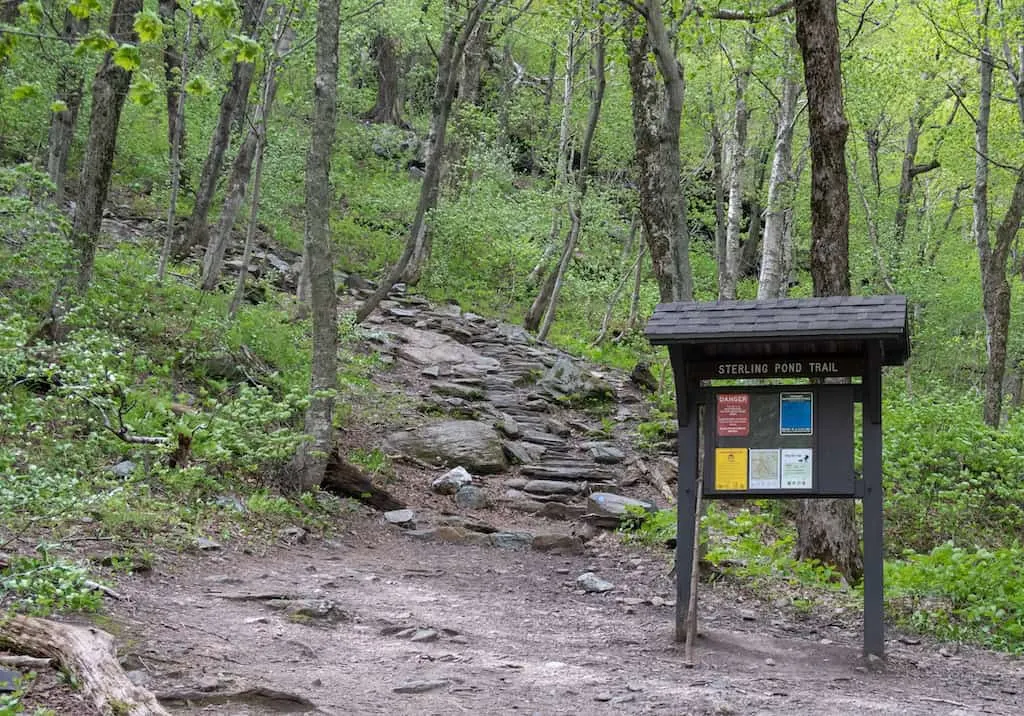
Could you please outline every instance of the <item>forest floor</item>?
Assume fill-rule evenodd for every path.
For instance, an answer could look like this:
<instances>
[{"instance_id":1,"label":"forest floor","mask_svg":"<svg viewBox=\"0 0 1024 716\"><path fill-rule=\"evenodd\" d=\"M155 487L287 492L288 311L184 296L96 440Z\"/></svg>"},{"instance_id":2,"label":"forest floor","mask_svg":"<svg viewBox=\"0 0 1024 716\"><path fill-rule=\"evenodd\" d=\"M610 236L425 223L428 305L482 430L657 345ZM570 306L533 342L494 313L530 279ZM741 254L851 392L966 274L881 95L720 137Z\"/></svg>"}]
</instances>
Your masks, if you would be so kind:
<instances>
[{"instance_id":1,"label":"forest floor","mask_svg":"<svg viewBox=\"0 0 1024 716\"><path fill-rule=\"evenodd\" d=\"M587 540L574 541L579 524L514 511L498 499L488 510L462 511L427 487L438 472L397 462L389 489L418 513L485 520L506 533L563 533L568 539L559 553L426 539L431 530L402 529L364 506L352 510L329 538L286 530L275 546L259 551L229 543L181 554L160 554L152 570L120 576L113 586L123 599L108 601L106 613L92 621L115 636L121 663L133 681L155 693L173 714L537 714L1024 714L1024 664L1002 654L889 633L885 662L861 657L861 616L856 609L824 602L808 610L726 578L703 584L700 591L700 635L691 665L674 639L675 589L668 552L624 543L614 531L586 532ZM51 673L38 678L25 702L72 716L93 714L81 698L61 687ZM430 394L430 380L398 351L389 389L404 393ZM531 362L509 357L509 342L472 343L527 375L555 357L549 348L532 346ZM374 322L381 331L420 320L413 304ZM614 437L627 452L625 425L643 412L635 392ZM550 451L560 460L586 443L571 436ZM588 572L609 583L603 592L586 591L577 580ZM648 483L624 478L618 482L642 497L659 494ZM369 447L380 443L381 434L364 428L347 436ZM571 426L594 420L592 416L561 413L556 418ZM483 482L500 495L512 479L494 476ZM516 403L509 381L488 393ZM624 476L638 464L634 454L617 469ZM459 322L454 333L473 328Z\"/></svg>"},{"instance_id":2,"label":"forest floor","mask_svg":"<svg viewBox=\"0 0 1024 716\"><path fill-rule=\"evenodd\" d=\"M108 627L116 634L133 677L157 693L172 713L183 714L506 714L656 714L1018 714L1024 712L1024 665L1001 655L974 649L890 638L885 665L866 662L861 656L859 614L797 616L720 582L702 587L700 633L692 668L673 639L672 583L664 555L624 545L611 534L590 543L585 554L565 556L420 541L363 515L338 540L279 547L264 555L220 554L179 561L119 586L132 600L113 607ZM617 586L602 595L578 589L576 576L590 571ZM318 613L311 617L282 613L278 599L316 600Z\"/></svg>"}]
</instances>

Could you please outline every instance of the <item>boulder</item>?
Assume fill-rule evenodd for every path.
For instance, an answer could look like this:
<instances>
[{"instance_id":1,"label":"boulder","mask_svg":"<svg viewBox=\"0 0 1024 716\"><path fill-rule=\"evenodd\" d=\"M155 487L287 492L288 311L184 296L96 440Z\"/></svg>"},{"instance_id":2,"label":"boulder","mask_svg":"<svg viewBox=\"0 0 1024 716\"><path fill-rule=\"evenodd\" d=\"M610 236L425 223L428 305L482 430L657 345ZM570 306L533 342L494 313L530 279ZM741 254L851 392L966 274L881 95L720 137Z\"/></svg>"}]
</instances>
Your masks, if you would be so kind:
<instances>
[{"instance_id":1,"label":"boulder","mask_svg":"<svg viewBox=\"0 0 1024 716\"><path fill-rule=\"evenodd\" d=\"M454 498L457 505L462 508L467 509L482 509L488 507L490 503L489 499L485 491L481 488L471 485L467 485L460 488L455 494Z\"/></svg>"},{"instance_id":2,"label":"boulder","mask_svg":"<svg viewBox=\"0 0 1024 716\"><path fill-rule=\"evenodd\" d=\"M607 492L595 492L588 496L587 503L588 513L587 517L592 521L603 526L616 527L622 519L626 517L631 508L646 511L654 511L655 507L651 503Z\"/></svg>"},{"instance_id":3,"label":"boulder","mask_svg":"<svg viewBox=\"0 0 1024 716\"><path fill-rule=\"evenodd\" d=\"M557 399L563 399L589 401L603 401L615 398L615 391L611 384L594 372L585 373L570 358L562 356L558 358L537 383L538 388L543 392Z\"/></svg>"},{"instance_id":4,"label":"boulder","mask_svg":"<svg viewBox=\"0 0 1024 716\"><path fill-rule=\"evenodd\" d=\"M470 472L478 474L490 474L504 472L509 467L499 434L493 427L485 423L469 420L451 420L431 424L411 430L392 433L387 439L388 450L413 457L427 462L449 466L462 466Z\"/></svg>"}]
</instances>

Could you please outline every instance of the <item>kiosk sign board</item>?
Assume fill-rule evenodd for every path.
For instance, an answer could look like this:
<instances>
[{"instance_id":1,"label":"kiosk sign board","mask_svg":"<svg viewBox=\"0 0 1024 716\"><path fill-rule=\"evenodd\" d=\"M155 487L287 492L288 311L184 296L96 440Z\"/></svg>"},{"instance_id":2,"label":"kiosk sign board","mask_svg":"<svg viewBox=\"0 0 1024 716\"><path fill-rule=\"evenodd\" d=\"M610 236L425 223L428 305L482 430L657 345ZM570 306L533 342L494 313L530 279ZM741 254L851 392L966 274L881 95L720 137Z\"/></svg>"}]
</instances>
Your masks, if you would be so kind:
<instances>
[{"instance_id":1,"label":"kiosk sign board","mask_svg":"<svg viewBox=\"0 0 1024 716\"><path fill-rule=\"evenodd\" d=\"M709 406L705 450L710 459L704 461L704 494L708 497L849 497L863 494L853 470L855 385L805 385L707 388L703 390L704 402Z\"/></svg>"}]
</instances>

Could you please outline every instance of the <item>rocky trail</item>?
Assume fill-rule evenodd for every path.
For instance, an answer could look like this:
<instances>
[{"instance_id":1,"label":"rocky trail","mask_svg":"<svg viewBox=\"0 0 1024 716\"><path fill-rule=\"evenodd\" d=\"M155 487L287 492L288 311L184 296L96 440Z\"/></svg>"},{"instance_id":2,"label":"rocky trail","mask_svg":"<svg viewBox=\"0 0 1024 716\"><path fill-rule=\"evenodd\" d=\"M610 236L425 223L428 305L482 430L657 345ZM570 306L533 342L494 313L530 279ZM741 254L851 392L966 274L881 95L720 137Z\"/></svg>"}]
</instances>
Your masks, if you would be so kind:
<instances>
[{"instance_id":1,"label":"rocky trail","mask_svg":"<svg viewBox=\"0 0 1024 716\"><path fill-rule=\"evenodd\" d=\"M725 581L702 584L696 664L688 664L673 637L674 585L667 553L623 545L612 530L628 504L667 506L675 464L670 454L654 456L634 450L634 428L647 411L639 383L651 377L595 368L535 340L520 328L464 313L455 305L432 306L418 297L395 294L369 322L372 347L390 367L381 378L383 389L414 398L419 408L388 435L354 427L343 439L385 449L394 461L395 479L384 486L396 504L383 513L361 506L331 540L313 540L297 529L283 532L278 547L259 555L216 544L122 579L100 625L116 636L120 661L133 682L152 691L172 714L753 714L1016 714L1024 712L1024 667L1003 655L890 634L885 665L860 658L860 615L840 609L801 613L784 600L759 599Z\"/></svg>"}]
</instances>

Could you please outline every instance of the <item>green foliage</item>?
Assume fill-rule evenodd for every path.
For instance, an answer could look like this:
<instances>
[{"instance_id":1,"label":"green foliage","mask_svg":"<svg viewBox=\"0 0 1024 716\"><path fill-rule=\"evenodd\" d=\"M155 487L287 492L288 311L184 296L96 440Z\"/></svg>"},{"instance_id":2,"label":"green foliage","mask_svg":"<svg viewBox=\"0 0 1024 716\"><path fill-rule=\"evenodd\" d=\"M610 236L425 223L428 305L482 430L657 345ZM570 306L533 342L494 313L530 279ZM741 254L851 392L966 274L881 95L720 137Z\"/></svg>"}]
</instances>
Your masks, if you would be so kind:
<instances>
[{"instance_id":1,"label":"green foliage","mask_svg":"<svg viewBox=\"0 0 1024 716\"><path fill-rule=\"evenodd\" d=\"M889 548L897 552L908 548L924 553L947 541L992 547L1024 538L1024 486L1019 478L1024 472L1024 420L1015 415L1003 430L995 430L980 422L976 400L938 390L928 395L918 395L913 398L893 397L885 403L884 474L886 490L886 535Z\"/></svg>"},{"instance_id":2,"label":"green foliage","mask_svg":"<svg viewBox=\"0 0 1024 716\"><path fill-rule=\"evenodd\" d=\"M49 554L45 545L39 545L39 556L14 556L7 567L0 572L0 606L9 611L45 616L55 612L84 611L98 611L101 605L101 595L90 583L88 571L80 565Z\"/></svg>"},{"instance_id":3,"label":"green foliage","mask_svg":"<svg viewBox=\"0 0 1024 716\"><path fill-rule=\"evenodd\" d=\"M1018 543L992 550L964 548L947 541L925 554L909 552L904 561L887 563L886 590L891 613L897 615L901 622L916 629L945 639L970 641L1019 654L1024 652L1024 573L1021 568L1024 558L1024 551Z\"/></svg>"}]
</instances>

